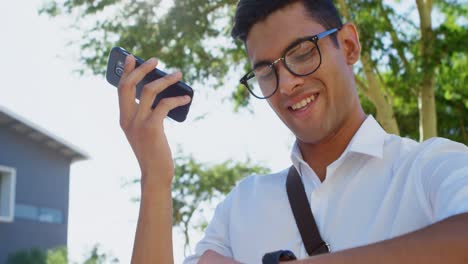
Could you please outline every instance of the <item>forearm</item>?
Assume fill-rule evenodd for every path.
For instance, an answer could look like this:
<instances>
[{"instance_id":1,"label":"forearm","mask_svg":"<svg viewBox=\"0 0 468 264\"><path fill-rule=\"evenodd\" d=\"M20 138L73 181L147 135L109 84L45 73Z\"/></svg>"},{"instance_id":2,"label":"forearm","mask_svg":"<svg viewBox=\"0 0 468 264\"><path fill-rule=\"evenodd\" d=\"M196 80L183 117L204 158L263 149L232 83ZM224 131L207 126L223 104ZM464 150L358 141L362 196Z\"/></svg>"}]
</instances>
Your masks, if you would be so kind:
<instances>
[{"instance_id":1,"label":"forearm","mask_svg":"<svg viewBox=\"0 0 468 264\"><path fill-rule=\"evenodd\" d=\"M330 254L322 255L304 260L289 263L305 264L309 263L314 264L355 263L363 264L370 263L423 263L427 264L436 263L468 263L468 214L464 214L455 216L420 230L395 238L366 246L340 251Z\"/></svg>"},{"instance_id":2,"label":"forearm","mask_svg":"<svg viewBox=\"0 0 468 264\"><path fill-rule=\"evenodd\" d=\"M230 258L223 256L216 252L211 250L206 250L200 259L198 263L199 264L242 264Z\"/></svg>"},{"instance_id":3,"label":"forearm","mask_svg":"<svg viewBox=\"0 0 468 264\"><path fill-rule=\"evenodd\" d=\"M148 183L142 186L142 190L139 216L135 238L132 260L132 264L149 263L156 263L173 264L172 234L172 202L170 186L166 186L159 184L152 184L151 187Z\"/></svg>"}]
</instances>

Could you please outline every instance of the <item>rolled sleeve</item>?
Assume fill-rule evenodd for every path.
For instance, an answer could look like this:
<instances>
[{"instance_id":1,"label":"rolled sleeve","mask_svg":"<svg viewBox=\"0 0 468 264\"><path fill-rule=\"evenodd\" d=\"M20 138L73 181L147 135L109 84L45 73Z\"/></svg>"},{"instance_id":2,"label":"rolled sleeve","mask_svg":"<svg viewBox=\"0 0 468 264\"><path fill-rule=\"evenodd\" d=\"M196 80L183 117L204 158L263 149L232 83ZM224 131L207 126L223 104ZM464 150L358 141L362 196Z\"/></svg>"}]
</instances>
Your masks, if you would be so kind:
<instances>
[{"instance_id":1,"label":"rolled sleeve","mask_svg":"<svg viewBox=\"0 0 468 264\"><path fill-rule=\"evenodd\" d=\"M455 215L468 212L468 149L465 145L445 140L440 140L434 143L431 153L425 160L425 165L421 175L423 187L430 207L432 212L432 219L434 223Z\"/></svg>"},{"instance_id":2,"label":"rolled sleeve","mask_svg":"<svg viewBox=\"0 0 468 264\"><path fill-rule=\"evenodd\" d=\"M431 200L434 207L434 220L439 221L454 215L468 212L468 155L464 155L465 158L459 157L450 162L451 167L445 178L440 184L439 188L433 187L435 189L434 194ZM462 166L461 162L465 163Z\"/></svg>"}]
</instances>

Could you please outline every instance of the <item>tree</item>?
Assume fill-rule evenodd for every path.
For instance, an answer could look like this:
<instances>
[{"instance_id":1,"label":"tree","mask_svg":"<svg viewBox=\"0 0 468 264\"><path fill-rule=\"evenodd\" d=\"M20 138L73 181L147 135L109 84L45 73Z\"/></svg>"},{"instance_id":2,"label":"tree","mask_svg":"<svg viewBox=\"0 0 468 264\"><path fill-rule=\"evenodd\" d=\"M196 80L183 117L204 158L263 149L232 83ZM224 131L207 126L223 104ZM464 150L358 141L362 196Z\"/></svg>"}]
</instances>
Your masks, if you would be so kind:
<instances>
[{"instance_id":1,"label":"tree","mask_svg":"<svg viewBox=\"0 0 468 264\"><path fill-rule=\"evenodd\" d=\"M47 250L43 250L38 248L33 248L29 250L25 250L19 251L9 255L7 260L7 264L67 264L68 262L67 249L64 247L58 247L56 248Z\"/></svg>"},{"instance_id":2,"label":"tree","mask_svg":"<svg viewBox=\"0 0 468 264\"><path fill-rule=\"evenodd\" d=\"M60 247L50 250L47 251L47 259L46 264L61 264L68 263L68 255L66 247Z\"/></svg>"},{"instance_id":3,"label":"tree","mask_svg":"<svg viewBox=\"0 0 468 264\"><path fill-rule=\"evenodd\" d=\"M67 248L62 246L46 250L38 248L33 248L29 250L22 250L9 255L7 260L7 264L66 264L70 263L68 259L68 252ZM86 259L82 264L94 264L115 263L119 263L118 259L108 254L100 252L101 250L98 245L94 245L90 252L87 255Z\"/></svg>"},{"instance_id":4,"label":"tree","mask_svg":"<svg viewBox=\"0 0 468 264\"><path fill-rule=\"evenodd\" d=\"M115 264L119 263L119 260L115 257L114 257L107 253L102 252L102 251L99 246L100 245L94 245L90 252L87 255L86 260L82 263L85 264L104 264L111 263Z\"/></svg>"},{"instance_id":5,"label":"tree","mask_svg":"<svg viewBox=\"0 0 468 264\"><path fill-rule=\"evenodd\" d=\"M30 250L19 251L9 255L7 259L7 264L33 264L31 263L38 264L46 264L47 262L47 253L42 250L37 248L34 248Z\"/></svg>"},{"instance_id":6,"label":"tree","mask_svg":"<svg viewBox=\"0 0 468 264\"><path fill-rule=\"evenodd\" d=\"M363 104L368 112L375 114L377 119L388 132L423 139L438 135L467 142L466 135L467 123L464 117L468 115L463 72L451 79L440 76L447 73L446 63L455 60L466 62L466 48L462 45L468 34L466 15L468 8L467 0L448 0L444 1L416 0L412 3L396 1L368 0L360 1L336 0L342 14L350 21L358 21L363 51L361 61L363 66L356 69L356 78L362 97ZM127 48L140 57L148 58L156 54L167 66L182 69L187 83L198 81L208 83L216 89L225 83L227 73L245 70L248 66L242 44L228 39L237 0L175 0L166 13L161 1L130 1L108 0L93 1L77 0L51 0L39 12L53 16L72 14L78 19L74 26L84 34L80 42L81 58L84 65L83 72L87 69L96 74L103 74L108 52L112 46L119 45ZM232 94L235 109L248 106L249 93L237 84L229 83L231 87L237 87ZM458 120L458 124L446 122L441 117ZM91 24L83 21L94 21L91 26L79 26ZM438 128L437 123L444 125Z\"/></svg>"},{"instance_id":7,"label":"tree","mask_svg":"<svg viewBox=\"0 0 468 264\"><path fill-rule=\"evenodd\" d=\"M209 165L198 162L191 156L184 155L179 151L175 159L175 172L172 189L173 205L173 226L180 227L185 237L185 253L189 247L189 232L192 228L202 230L206 227L207 223L206 219L202 219L202 222L197 224L193 223L193 216L202 209L202 205L212 202L213 200L218 201L232 189L238 181L246 176L254 174L264 174L269 172L269 169L259 165L253 164L249 159L245 162L236 162L229 160L219 164ZM133 183L139 183L140 179L136 179Z\"/></svg>"},{"instance_id":8,"label":"tree","mask_svg":"<svg viewBox=\"0 0 468 264\"><path fill-rule=\"evenodd\" d=\"M438 109L435 103L436 94L447 89L465 90L465 86L459 82L464 78L462 73L454 78L441 83L437 78L446 68L444 63L452 57L466 57L466 49L461 43L468 33L466 22L462 22L459 18L468 11L467 2L457 1L437 1L434 6L432 1L416 0L416 7L407 4L406 11L401 6L397 11L396 4L391 5L385 4L382 0L366 1L351 1L339 0L338 3L341 11L347 20L358 21L363 45L362 70L356 74L360 87L377 108L377 117L384 126L385 121L379 118L379 111L384 119L391 123L386 130L396 130L394 119L398 119L399 128L408 123L408 116L414 123L414 108L418 107L419 117L419 137L423 140L437 135L437 114L447 116L446 112L442 113L450 103L440 99ZM415 13L413 8L417 8L419 23L411 21L411 16ZM416 137L416 133L405 127L402 134ZM435 27L432 14L438 15L442 21ZM462 124L455 129L461 134L465 134L466 126ZM442 127L443 136L453 138L453 133L447 133L446 127ZM462 142L466 142L466 136L459 136ZM466 107L457 109L466 114ZM447 130L454 131L454 126Z\"/></svg>"},{"instance_id":9,"label":"tree","mask_svg":"<svg viewBox=\"0 0 468 264\"><path fill-rule=\"evenodd\" d=\"M233 68L243 68L246 63L243 50L240 43L225 45L232 42L228 39L231 21L225 18L232 17L236 0L211 1L189 0L175 1L173 6L165 13L161 14L161 1L135 1L103 0L99 1L67 0L63 2L51 1L44 5L40 12L53 16L75 14L78 20L73 26L79 25L86 20L92 19L95 23L88 28L79 28L86 36L80 44L82 62L94 74L104 74L109 50L114 45L125 47L141 58L148 58L157 55L167 66L181 69L184 73L184 80L190 83L196 81L212 81L214 87L220 87L232 65L240 65ZM215 165L206 165L196 161L193 157L184 155L179 152L175 157L175 174L173 186L173 225L181 228L185 238L185 250L189 245L189 228L204 229L206 222L196 225L191 222L194 214L203 204L222 197L242 178L251 174L262 174L268 172L267 168L253 164L249 161L243 162L226 161ZM247 105L248 92L239 88L234 94L238 107ZM113 14L103 20L98 18L103 14ZM212 41L225 44L215 46Z\"/></svg>"}]
</instances>

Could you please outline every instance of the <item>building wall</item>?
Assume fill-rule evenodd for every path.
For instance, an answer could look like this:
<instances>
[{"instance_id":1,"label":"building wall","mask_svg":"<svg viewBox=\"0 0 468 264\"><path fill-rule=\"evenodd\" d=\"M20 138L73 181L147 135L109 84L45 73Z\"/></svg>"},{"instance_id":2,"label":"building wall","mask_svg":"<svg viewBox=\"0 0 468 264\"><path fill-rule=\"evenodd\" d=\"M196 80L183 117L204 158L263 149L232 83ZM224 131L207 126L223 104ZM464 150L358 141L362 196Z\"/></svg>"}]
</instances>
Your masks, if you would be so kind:
<instances>
[{"instance_id":1,"label":"building wall","mask_svg":"<svg viewBox=\"0 0 468 264\"><path fill-rule=\"evenodd\" d=\"M68 203L69 199L69 169L71 161L45 146L10 129L0 126L0 165L16 168L16 203L48 208L59 209L62 213L62 223L49 223L32 220L16 219L11 223L0 222L0 264L5 263L9 253L24 249L36 247L45 249L67 244Z\"/></svg>"}]
</instances>

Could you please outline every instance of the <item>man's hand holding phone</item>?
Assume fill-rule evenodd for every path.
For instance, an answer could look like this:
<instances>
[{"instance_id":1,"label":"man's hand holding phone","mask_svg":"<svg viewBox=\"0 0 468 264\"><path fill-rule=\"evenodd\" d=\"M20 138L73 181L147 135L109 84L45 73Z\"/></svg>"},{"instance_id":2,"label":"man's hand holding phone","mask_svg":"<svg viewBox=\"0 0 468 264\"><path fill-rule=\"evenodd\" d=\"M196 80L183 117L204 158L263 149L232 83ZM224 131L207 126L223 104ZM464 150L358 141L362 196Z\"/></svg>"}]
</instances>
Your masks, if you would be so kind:
<instances>
[{"instance_id":1,"label":"man's hand holding phone","mask_svg":"<svg viewBox=\"0 0 468 264\"><path fill-rule=\"evenodd\" d=\"M107 65L106 76L107 81L114 86L118 88L121 77L124 71L125 59L131 53L120 47L113 47L110 52ZM163 91L159 93L157 97L155 97L151 107L155 108L161 99L169 97L173 97L186 95L193 97L194 93L192 88L186 84L180 81L178 81ZM136 85L135 99L139 100L141 96L144 85L145 86L149 83L155 80L163 77L167 75L166 73L156 68L145 75ZM190 103L171 110L167 116L178 122L183 122L187 116L191 105ZM134 56L136 69L137 68L146 62L142 59Z\"/></svg>"},{"instance_id":2,"label":"man's hand holding phone","mask_svg":"<svg viewBox=\"0 0 468 264\"><path fill-rule=\"evenodd\" d=\"M136 90L136 85L150 72L156 68L157 60L153 58L147 61L135 69L136 60L132 55L128 55L125 60L124 70L119 83L118 87L120 114L120 124L137 158L142 174L142 189L145 183L155 184L166 188L170 188L174 172L174 165L171 153L164 130L163 122L169 111L180 106L188 104L191 99L189 96L182 96L163 98L152 110L152 105L157 95L162 92L171 85L179 81L183 75L179 72L176 72L146 84L142 90L139 104L135 102Z\"/></svg>"},{"instance_id":3,"label":"man's hand holding phone","mask_svg":"<svg viewBox=\"0 0 468 264\"><path fill-rule=\"evenodd\" d=\"M177 122L183 122L187 116L194 90L186 84L180 81L182 74L178 72L169 75L156 68L157 62L155 58L145 61L133 55L121 47L113 47L109 55L106 76L107 81L118 88L120 115L120 124L138 160L141 171L141 194L140 209L132 259L132 263L173 263L172 242L172 208L171 185L174 174L174 163L164 130L164 119L168 116Z\"/></svg>"}]
</instances>

